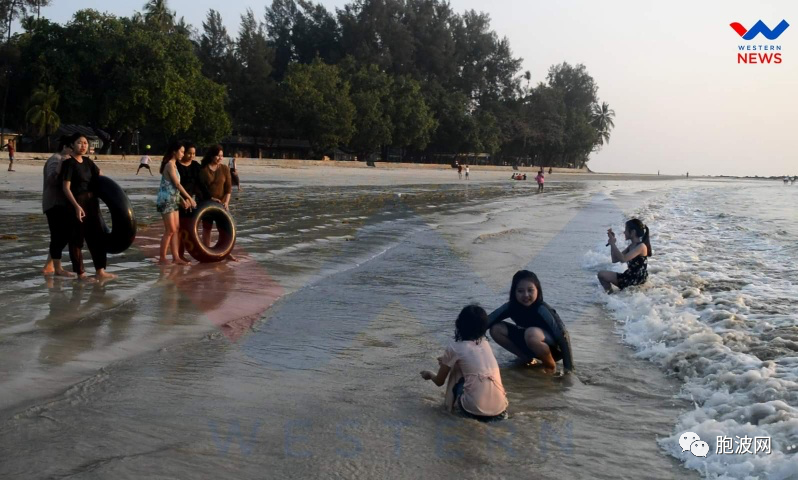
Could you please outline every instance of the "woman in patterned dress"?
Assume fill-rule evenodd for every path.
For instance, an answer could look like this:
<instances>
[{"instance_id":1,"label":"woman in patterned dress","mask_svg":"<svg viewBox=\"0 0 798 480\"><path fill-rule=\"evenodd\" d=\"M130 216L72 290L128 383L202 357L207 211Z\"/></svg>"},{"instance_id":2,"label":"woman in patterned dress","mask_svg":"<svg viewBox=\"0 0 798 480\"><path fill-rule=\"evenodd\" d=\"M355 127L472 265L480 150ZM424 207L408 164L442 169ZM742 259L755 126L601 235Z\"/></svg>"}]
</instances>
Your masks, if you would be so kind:
<instances>
[{"instance_id":1,"label":"woman in patterned dress","mask_svg":"<svg viewBox=\"0 0 798 480\"><path fill-rule=\"evenodd\" d=\"M618 249L614 232L609 228L608 233L608 244L611 248L612 263L627 262L628 268L622 274L610 271L600 271L597 276L601 284L607 293L611 293L613 284L622 290L630 286L644 284L648 278L647 265L647 258L652 255L649 230L639 219L633 219L626 222L624 234L626 240L632 243L622 251Z\"/></svg>"},{"instance_id":2,"label":"woman in patterned dress","mask_svg":"<svg viewBox=\"0 0 798 480\"><path fill-rule=\"evenodd\" d=\"M161 163L160 171L162 178L156 202L158 212L162 214L165 230L161 242L159 264L164 265L169 263L166 258L167 249L171 247L172 263L182 265L191 263L179 258L179 240L178 235L179 221L178 212L181 205L185 208L196 208L196 202L180 184L180 177L175 164L183 157L185 149L180 143L174 142L169 147Z\"/></svg>"}]
</instances>

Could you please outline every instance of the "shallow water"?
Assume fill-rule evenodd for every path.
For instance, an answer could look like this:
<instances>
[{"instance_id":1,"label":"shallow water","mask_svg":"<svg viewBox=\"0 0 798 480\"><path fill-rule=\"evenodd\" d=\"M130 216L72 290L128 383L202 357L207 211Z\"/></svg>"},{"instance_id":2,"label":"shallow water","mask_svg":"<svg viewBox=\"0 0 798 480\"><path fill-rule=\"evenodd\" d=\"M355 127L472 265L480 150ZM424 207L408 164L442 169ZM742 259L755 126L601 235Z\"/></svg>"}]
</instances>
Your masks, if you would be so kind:
<instances>
[{"instance_id":1,"label":"shallow water","mask_svg":"<svg viewBox=\"0 0 798 480\"><path fill-rule=\"evenodd\" d=\"M544 195L534 195L532 185L497 183L371 187L300 187L290 184L252 185L232 201L239 232L236 263L160 269L152 263L161 232L147 179L124 182L142 225L135 248L108 261L121 280L102 285L84 285L56 279L49 283L36 273L46 257L47 230L42 216L18 209L2 209L0 217L21 240L0 243L0 255L7 259L2 284L0 335L0 475L24 478L76 477L135 478L144 476L185 477L436 478L464 477L689 478L697 476L689 459L674 454L672 440L697 415L687 393L695 394L689 380L645 351L645 331L632 338L624 315L645 320L651 309L628 313L637 297L671 305L654 295L657 277L670 278L668 261L686 263L676 232L690 219L677 209L702 202L708 188L725 192L726 185L709 182L552 182ZM490 310L504 302L512 273L526 266L540 275L547 302L556 308L570 330L578 376L555 380L513 362L512 356L493 343L510 401L510 420L490 425L453 418L441 408L443 390L421 380L418 371L432 368L453 332L453 320L462 305L476 300ZM639 212L655 233L651 289L607 297L600 293L594 272L607 257L604 230ZM38 195L5 191L3 201L35 202ZM763 309L767 321L796 325L788 310L777 319ZM730 278L713 284L727 293L738 285ZM763 284L789 281L766 276Z\"/></svg>"}]
</instances>

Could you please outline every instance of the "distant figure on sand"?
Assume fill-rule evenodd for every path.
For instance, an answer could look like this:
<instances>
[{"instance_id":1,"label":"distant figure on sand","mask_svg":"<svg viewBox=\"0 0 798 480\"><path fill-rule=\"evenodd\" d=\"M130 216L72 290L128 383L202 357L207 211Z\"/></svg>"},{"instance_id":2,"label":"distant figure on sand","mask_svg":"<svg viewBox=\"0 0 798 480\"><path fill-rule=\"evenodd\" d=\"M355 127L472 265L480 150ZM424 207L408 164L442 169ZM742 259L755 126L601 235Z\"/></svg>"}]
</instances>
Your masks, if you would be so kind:
<instances>
[{"instance_id":1,"label":"distant figure on sand","mask_svg":"<svg viewBox=\"0 0 798 480\"><path fill-rule=\"evenodd\" d=\"M42 209L46 216L50 233L49 254L42 272L45 275L53 275L71 277L75 275L63 269L61 260L64 247L66 247L72 237L71 233L73 216L70 207L58 178L60 174L63 160L70 156L69 137L65 135L59 139L59 152L55 153L46 161L43 171L43 184Z\"/></svg>"},{"instance_id":2,"label":"distant figure on sand","mask_svg":"<svg viewBox=\"0 0 798 480\"><path fill-rule=\"evenodd\" d=\"M622 251L618 249L614 232L608 228L608 245L611 249L612 263L627 262L628 268L623 274L610 271L600 271L597 276L602 286L607 293L611 293L613 284L622 290L630 286L644 284L648 278L647 267L647 257L652 256L649 228L638 219L633 219L626 222L624 234L626 240L632 243Z\"/></svg>"},{"instance_id":3,"label":"distant figure on sand","mask_svg":"<svg viewBox=\"0 0 798 480\"><path fill-rule=\"evenodd\" d=\"M469 179L470 171L469 167L467 164L465 167L465 179L467 180Z\"/></svg>"},{"instance_id":4,"label":"distant figure on sand","mask_svg":"<svg viewBox=\"0 0 798 480\"><path fill-rule=\"evenodd\" d=\"M550 167L548 173L550 175L551 175L553 171L552 167Z\"/></svg>"},{"instance_id":5,"label":"distant figure on sand","mask_svg":"<svg viewBox=\"0 0 798 480\"><path fill-rule=\"evenodd\" d=\"M539 193L543 192L544 188L544 183L545 181L543 168L541 166L541 168L537 175L535 178L536 182L537 180L538 188L538 193Z\"/></svg>"},{"instance_id":6,"label":"distant figure on sand","mask_svg":"<svg viewBox=\"0 0 798 480\"><path fill-rule=\"evenodd\" d=\"M239 158L240 154L236 152L233 157L230 158L228 165L230 171L231 179L231 186L237 186L237 190L240 192L241 189L240 184L240 180L238 171L237 166L237 159Z\"/></svg>"},{"instance_id":7,"label":"distant figure on sand","mask_svg":"<svg viewBox=\"0 0 798 480\"><path fill-rule=\"evenodd\" d=\"M686 173L686 178L690 179L689 178L689 172Z\"/></svg>"},{"instance_id":8,"label":"distant figure on sand","mask_svg":"<svg viewBox=\"0 0 798 480\"><path fill-rule=\"evenodd\" d=\"M438 386L442 386L447 380L445 402L447 409L468 417L483 421L492 421L507 418L506 410L508 403L501 379L499 368L490 345L485 337L488 324L488 317L484 309L476 305L469 305L462 309L455 322L455 341L448 346L442 356L438 357L439 369L437 374L427 370L420 372L423 379L432 381Z\"/></svg>"},{"instance_id":9,"label":"distant figure on sand","mask_svg":"<svg viewBox=\"0 0 798 480\"><path fill-rule=\"evenodd\" d=\"M462 179L462 173L463 169L462 165L458 164L457 166L457 170L459 179Z\"/></svg>"},{"instance_id":10,"label":"distant figure on sand","mask_svg":"<svg viewBox=\"0 0 798 480\"><path fill-rule=\"evenodd\" d=\"M149 154L149 150L147 150L140 160L140 163L137 170L136 175L138 175L140 169L145 168L150 172L151 176L153 176L152 172L150 168L150 164L151 160Z\"/></svg>"},{"instance_id":11,"label":"distant figure on sand","mask_svg":"<svg viewBox=\"0 0 798 480\"><path fill-rule=\"evenodd\" d=\"M574 370L569 336L565 327L555 310L543 301L543 293L539 279L533 272L526 270L519 270L513 277L509 297L509 301L490 314L490 334L497 343L520 358L524 363L534 363L536 359L542 361L545 374L552 374L556 373L556 362L562 359L565 372ZM509 318L514 324L504 321Z\"/></svg>"},{"instance_id":12,"label":"distant figure on sand","mask_svg":"<svg viewBox=\"0 0 798 480\"><path fill-rule=\"evenodd\" d=\"M14 145L12 141L10 141L1 148L7 148L9 153L9 164L8 171L10 172L14 172L13 165L15 158L15 149Z\"/></svg>"}]
</instances>

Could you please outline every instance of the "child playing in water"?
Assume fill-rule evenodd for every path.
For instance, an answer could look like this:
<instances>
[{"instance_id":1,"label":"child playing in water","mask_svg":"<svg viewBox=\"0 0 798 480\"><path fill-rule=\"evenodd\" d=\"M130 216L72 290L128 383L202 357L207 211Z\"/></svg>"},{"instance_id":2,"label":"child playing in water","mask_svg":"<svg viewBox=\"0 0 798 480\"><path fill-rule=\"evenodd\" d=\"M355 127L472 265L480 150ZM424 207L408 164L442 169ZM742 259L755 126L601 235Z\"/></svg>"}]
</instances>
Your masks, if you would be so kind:
<instances>
[{"instance_id":1,"label":"child playing in water","mask_svg":"<svg viewBox=\"0 0 798 480\"><path fill-rule=\"evenodd\" d=\"M544 174L543 168L541 166L541 168L537 175L535 178L536 182L537 180L538 188L538 193L543 192L545 179Z\"/></svg>"},{"instance_id":2,"label":"child playing in water","mask_svg":"<svg viewBox=\"0 0 798 480\"><path fill-rule=\"evenodd\" d=\"M497 343L526 362L531 362L536 359L542 361L545 374L552 374L556 373L556 361L563 360L564 373L574 370L569 333L556 311L543 301L543 291L539 279L533 272L526 270L519 270L513 277L509 295L509 301L490 314L490 334ZM514 324L503 320L511 319Z\"/></svg>"},{"instance_id":3,"label":"child playing in water","mask_svg":"<svg viewBox=\"0 0 798 480\"><path fill-rule=\"evenodd\" d=\"M482 421L489 421L507 418L506 410L508 403L501 379L498 365L485 335L488 325L488 316L484 309L477 305L468 305L460 312L455 324L455 341L448 346L442 356L438 358L439 370L437 374L427 370L420 372L423 379L432 381L440 387L448 377L446 389L446 407L452 411L457 411L465 416Z\"/></svg>"}]
</instances>

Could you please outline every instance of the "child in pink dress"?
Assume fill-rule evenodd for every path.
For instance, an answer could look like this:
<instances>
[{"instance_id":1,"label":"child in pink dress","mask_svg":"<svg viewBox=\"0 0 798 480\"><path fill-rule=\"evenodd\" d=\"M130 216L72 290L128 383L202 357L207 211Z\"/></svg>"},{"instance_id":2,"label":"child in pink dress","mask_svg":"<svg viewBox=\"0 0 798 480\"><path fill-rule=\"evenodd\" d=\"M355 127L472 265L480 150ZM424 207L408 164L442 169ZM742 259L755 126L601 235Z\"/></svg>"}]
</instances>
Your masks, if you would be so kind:
<instances>
[{"instance_id":1,"label":"child in pink dress","mask_svg":"<svg viewBox=\"0 0 798 480\"><path fill-rule=\"evenodd\" d=\"M483 421L489 421L507 418L506 410L508 403L501 379L498 365L485 335L489 322L487 312L477 305L468 305L461 311L456 321L455 341L448 346L442 356L438 358L440 368L437 375L430 371L422 371L421 376L426 380L431 380L440 387L448 377L446 389L446 407L451 411L456 411L465 416Z\"/></svg>"},{"instance_id":2,"label":"child in pink dress","mask_svg":"<svg viewBox=\"0 0 798 480\"><path fill-rule=\"evenodd\" d=\"M545 179L543 170L541 167L541 170L540 170L535 178L538 184L538 191L539 193L543 191Z\"/></svg>"}]
</instances>

